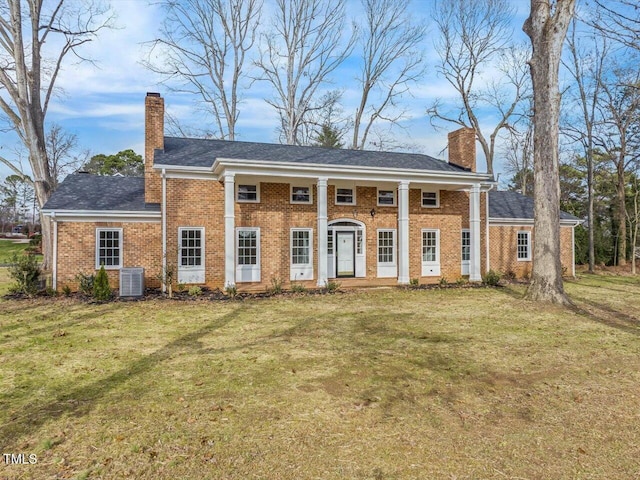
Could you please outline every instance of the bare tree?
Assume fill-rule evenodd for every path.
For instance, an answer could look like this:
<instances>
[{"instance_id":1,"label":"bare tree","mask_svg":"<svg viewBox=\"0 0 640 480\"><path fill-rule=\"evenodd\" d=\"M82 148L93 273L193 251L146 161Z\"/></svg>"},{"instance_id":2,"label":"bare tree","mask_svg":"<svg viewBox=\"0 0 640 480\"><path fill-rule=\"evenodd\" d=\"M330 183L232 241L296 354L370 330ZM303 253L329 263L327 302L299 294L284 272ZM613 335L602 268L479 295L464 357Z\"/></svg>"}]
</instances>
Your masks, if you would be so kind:
<instances>
[{"instance_id":1,"label":"bare tree","mask_svg":"<svg viewBox=\"0 0 640 480\"><path fill-rule=\"evenodd\" d=\"M640 142L640 87L640 73L635 66L627 68L615 67L610 69L607 78L601 78L602 95L599 101L599 107L603 120L601 130L597 136L596 142L607 154L615 169L617 210L617 264L621 266L626 265L627 251L626 192L626 176L630 167L638 162Z\"/></svg>"},{"instance_id":2,"label":"bare tree","mask_svg":"<svg viewBox=\"0 0 640 480\"><path fill-rule=\"evenodd\" d=\"M43 10L43 2L39 0L5 0L0 8L0 88L6 93L0 96L0 107L8 119L11 126L29 152L29 159L38 205L42 207L53 191L54 181L47 156L45 134L45 119L58 75L68 54L79 55L78 48L96 37L99 30L108 24L101 21L105 12L91 3L79 2L71 3L60 0L52 4L52 10ZM41 219L43 238L44 268L48 268L51 260L50 223ZM19 175L24 176L14 161L0 157L0 160ZM45 41L50 52L58 46L52 58L43 55ZM60 38L59 42L54 41L54 35Z\"/></svg>"},{"instance_id":3,"label":"bare tree","mask_svg":"<svg viewBox=\"0 0 640 480\"><path fill-rule=\"evenodd\" d=\"M526 116L515 126L509 129L509 133L503 146L503 153L506 163L505 168L512 176L513 188L524 195L530 195L533 193L529 189L533 182L533 125L530 116Z\"/></svg>"},{"instance_id":4,"label":"bare tree","mask_svg":"<svg viewBox=\"0 0 640 480\"><path fill-rule=\"evenodd\" d=\"M488 173L493 173L493 162L497 137L501 130L508 127L521 99L528 94L529 80L525 62L529 54L525 50L511 46L512 26L514 8L509 0L440 0L434 4L433 15L440 37L436 44L440 60L437 70L455 90L459 96L460 105L448 110L439 98L426 111L435 127L438 120L474 129L486 159ZM477 112L480 108L493 110L497 123L488 136L483 133ZM488 82L487 89L480 86L484 68L498 64L500 80Z\"/></svg>"},{"instance_id":5,"label":"bare tree","mask_svg":"<svg viewBox=\"0 0 640 480\"><path fill-rule=\"evenodd\" d=\"M361 24L359 28L358 48L362 61L361 71L358 77L359 86L362 91L359 105L354 116L353 138L351 148L360 150L365 147L370 129L376 120L384 120L394 123L402 117L403 111L389 113L390 108L397 106L397 100L409 90L409 85L421 77L425 69L422 53L419 49L426 33L426 26L413 22L409 13L409 0L362 0L365 20Z\"/></svg>"},{"instance_id":6,"label":"bare tree","mask_svg":"<svg viewBox=\"0 0 640 480\"><path fill-rule=\"evenodd\" d=\"M89 151L78 151L77 135L64 131L60 125L53 123L46 136L46 148L52 180L52 186L53 190L57 189L58 184L65 176L81 167L88 159L89 155Z\"/></svg>"},{"instance_id":7,"label":"bare tree","mask_svg":"<svg viewBox=\"0 0 640 480\"><path fill-rule=\"evenodd\" d=\"M160 31L161 37L151 43L152 47L145 65L153 71L162 75L172 90L192 94L198 98L198 103L207 114L212 116L215 127L212 137L233 140L236 134L236 123L239 117L240 87L245 74L244 70L247 55L254 46L262 0L162 0L167 14ZM157 53L157 59L151 59ZM179 81L178 86L172 81Z\"/></svg>"},{"instance_id":8,"label":"bare tree","mask_svg":"<svg viewBox=\"0 0 640 480\"><path fill-rule=\"evenodd\" d=\"M594 130L597 126L599 112L597 107L601 92L602 79L605 68L605 60L609 53L609 48L605 39L593 30L586 35L583 31L577 38L577 20L573 19L567 41L567 45L570 53L569 58L565 65L573 80L575 89L574 102L578 108L571 111L580 112L574 119L573 115L565 124L563 131L573 140L577 142L582 146L587 165L588 229L588 242L589 272L593 273L595 268L594 213L594 153L595 143ZM584 42L588 42L588 47L584 46Z\"/></svg>"},{"instance_id":9,"label":"bare tree","mask_svg":"<svg viewBox=\"0 0 640 480\"><path fill-rule=\"evenodd\" d=\"M319 88L328 81L328 76L342 63L351 50L354 40L353 36L342 46L340 41L345 23L345 0L276 0L275 10L272 25L273 30L263 36L260 57L255 63L261 72L259 79L268 82L275 91L273 98L267 99L268 103L275 108L280 118L281 139L288 144L302 144L300 132L302 126L311 112L325 108L322 104L312 102L318 95Z\"/></svg>"},{"instance_id":10,"label":"bare tree","mask_svg":"<svg viewBox=\"0 0 640 480\"><path fill-rule=\"evenodd\" d=\"M606 36L622 44L635 50L640 50L640 11L637 0L594 0L593 3L596 7L595 14L588 19L589 23Z\"/></svg>"},{"instance_id":11,"label":"bare tree","mask_svg":"<svg viewBox=\"0 0 640 480\"><path fill-rule=\"evenodd\" d=\"M631 270L632 274L636 275L636 259L640 253L638 243L638 235L640 227L640 183L639 179L640 169L636 168L636 170L631 177L631 205L632 209L627 209L626 212L627 218L631 232L632 255L631 258L632 265Z\"/></svg>"},{"instance_id":12,"label":"bare tree","mask_svg":"<svg viewBox=\"0 0 640 480\"><path fill-rule=\"evenodd\" d=\"M529 62L533 86L534 110L533 120L534 126L534 229L532 281L527 291L527 298L537 301L564 304L571 303L564 292L560 254L559 200L560 196L559 173L559 116L560 112L559 69L562 50L568 28L574 13L575 0L530 0L530 14L522 28L532 41L532 56Z\"/></svg>"}]
</instances>

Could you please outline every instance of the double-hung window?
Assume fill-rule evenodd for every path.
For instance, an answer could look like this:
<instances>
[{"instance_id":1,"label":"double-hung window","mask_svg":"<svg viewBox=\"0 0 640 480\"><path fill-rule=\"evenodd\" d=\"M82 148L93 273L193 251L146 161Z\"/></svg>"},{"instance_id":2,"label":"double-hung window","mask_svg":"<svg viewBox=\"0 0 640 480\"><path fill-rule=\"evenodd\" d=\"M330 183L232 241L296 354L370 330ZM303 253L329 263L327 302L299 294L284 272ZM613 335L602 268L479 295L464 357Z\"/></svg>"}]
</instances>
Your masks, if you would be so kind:
<instances>
[{"instance_id":1,"label":"double-hung window","mask_svg":"<svg viewBox=\"0 0 640 480\"><path fill-rule=\"evenodd\" d=\"M291 230L291 263L290 274L291 280L309 280L313 278L312 238L312 229L295 228Z\"/></svg>"},{"instance_id":2,"label":"double-hung window","mask_svg":"<svg viewBox=\"0 0 640 480\"><path fill-rule=\"evenodd\" d=\"M352 205L356 204L355 192L355 188L342 188L336 187L336 192L335 203L337 204Z\"/></svg>"},{"instance_id":3,"label":"double-hung window","mask_svg":"<svg viewBox=\"0 0 640 480\"><path fill-rule=\"evenodd\" d=\"M396 190L391 190L377 189L377 206L396 206Z\"/></svg>"},{"instance_id":4,"label":"double-hung window","mask_svg":"<svg viewBox=\"0 0 640 480\"><path fill-rule=\"evenodd\" d=\"M422 190L421 195L421 203L422 207L427 208L435 208L439 207L439 191L428 191Z\"/></svg>"},{"instance_id":5,"label":"double-hung window","mask_svg":"<svg viewBox=\"0 0 640 480\"><path fill-rule=\"evenodd\" d=\"M470 230L465 228L461 233L461 253L463 262L469 262L470 260L471 243Z\"/></svg>"},{"instance_id":6,"label":"double-hung window","mask_svg":"<svg viewBox=\"0 0 640 480\"><path fill-rule=\"evenodd\" d=\"M122 265L122 229L118 228L114 229L99 229L96 230L96 269L99 269L101 265L104 265L105 269L119 269Z\"/></svg>"},{"instance_id":7,"label":"double-hung window","mask_svg":"<svg viewBox=\"0 0 640 480\"><path fill-rule=\"evenodd\" d=\"M382 278L389 277L397 277L396 248L396 229L381 229L377 231L378 240L377 243L377 276Z\"/></svg>"},{"instance_id":8,"label":"double-hung window","mask_svg":"<svg viewBox=\"0 0 640 480\"><path fill-rule=\"evenodd\" d=\"M180 266L185 267L190 266L197 267L202 265L202 239L203 229L199 228L181 228L180 231Z\"/></svg>"},{"instance_id":9,"label":"double-hung window","mask_svg":"<svg viewBox=\"0 0 640 480\"><path fill-rule=\"evenodd\" d=\"M291 204L308 204L312 203L311 187L307 186L299 186L291 185Z\"/></svg>"},{"instance_id":10,"label":"double-hung window","mask_svg":"<svg viewBox=\"0 0 640 480\"><path fill-rule=\"evenodd\" d=\"M260 281L260 228L238 227L236 230L236 282L256 282Z\"/></svg>"},{"instance_id":11,"label":"double-hung window","mask_svg":"<svg viewBox=\"0 0 640 480\"><path fill-rule=\"evenodd\" d=\"M435 229L422 229L422 276L440 276L440 262L439 239L439 230Z\"/></svg>"},{"instance_id":12,"label":"double-hung window","mask_svg":"<svg viewBox=\"0 0 640 480\"><path fill-rule=\"evenodd\" d=\"M246 203L257 203L260 201L259 192L259 184L238 184L236 196L237 202Z\"/></svg>"},{"instance_id":13,"label":"double-hung window","mask_svg":"<svg viewBox=\"0 0 640 480\"><path fill-rule=\"evenodd\" d=\"M517 261L531 261L531 244L530 240L531 232L529 231L519 231L517 234Z\"/></svg>"}]
</instances>

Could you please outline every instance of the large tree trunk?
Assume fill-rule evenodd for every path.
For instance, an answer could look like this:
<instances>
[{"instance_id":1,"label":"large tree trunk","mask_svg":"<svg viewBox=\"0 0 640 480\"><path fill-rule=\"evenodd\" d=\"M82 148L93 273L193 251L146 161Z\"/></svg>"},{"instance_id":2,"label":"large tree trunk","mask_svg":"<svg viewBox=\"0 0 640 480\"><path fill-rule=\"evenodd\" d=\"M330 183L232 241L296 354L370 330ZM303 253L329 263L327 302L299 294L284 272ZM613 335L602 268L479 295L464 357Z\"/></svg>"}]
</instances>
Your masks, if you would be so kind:
<instances>
[{"instance_id":1,"label":"large tree trunk","mask_svg":"<svg viewBox=\"0 0 640 480\"><path fill-rule=\"evenodd\" d=\"M575 0L550 1L531 0L531 12L522 29L531 39L533 50L530 66L534 93L534 233L532 280L526 295L529 300L563 304L571 304L563 289L562 270L560 256L559 200L560 196L558 150L560 95L558 87L558 75L561 53L568 26L573 14Z\"/></svg>"}]
</instances>

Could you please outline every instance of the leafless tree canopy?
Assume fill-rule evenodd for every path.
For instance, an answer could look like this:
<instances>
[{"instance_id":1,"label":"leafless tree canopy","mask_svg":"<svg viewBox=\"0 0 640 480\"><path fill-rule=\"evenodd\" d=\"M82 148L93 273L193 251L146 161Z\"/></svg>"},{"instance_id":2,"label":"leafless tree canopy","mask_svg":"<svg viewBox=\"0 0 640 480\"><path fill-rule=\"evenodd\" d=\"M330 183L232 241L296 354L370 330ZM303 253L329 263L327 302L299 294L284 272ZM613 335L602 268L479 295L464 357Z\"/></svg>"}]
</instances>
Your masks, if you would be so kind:
<instances>
[{"instance_id":1,"label":"leafless tree canopy","mask_svg":"<svg viewBox=\"0 0 640 480\"><path fill-rule=\"evenodd\" d=\"M274 88L274 96L266 101L277 110L280 120L281 139L288 144L298 144L302 142L300 131L310 113L325 106L314 102L318 95L320 87L329 80L329 76L343 61L351 50L353 45L353 37L344 42L340 42L345 28L345 0L276 0L273 22L268 31L263 34L260 57L256 64L261 73L259 79L267 82Z\"/></svg>"},{"instance_id":2,"label":"leafless tree canopy","mask_svg":"<svg viewBox=\"0 0 640 480\"><path fill-rule=\"evenodd\" d=\"M484 152L488 173L493 173L493 163L496 137L502 129L510 127L510 122L522 98L528 94L529 81L526 67L527 49L515 47L511 42L514 8L510 0L443 0L435 3L433 11L439 37L435 45L441 60L437 70L458 93L460 104L456 110L446 111L439 99L426 111L435 127L437 120L473 128ZM488 136L482 132L478 112L479 108L491 108L499 120ZM486 69L496 63L501 73L501 81L490 81L485 88L479 85Z\"/></svg>"},{"instance_id":3,"label":"leafless tree canopy","mask_svg":"<svg viewBox=\"0 0 640 480\"><path fill-rule=\"evenodd\" d=\"M194 94L202 108L214 122L214 132L208 135L216 138L234 140L236 133L236 123L239 117L240 89L242 81L245 77L245 65L248 54L255 44L257 27L260 19L261 0L163 0L167 15L161 29L161 37L153 42L149 57L145 63L151 70L162 75L173 90Z\"/></svg>"},{"instance_id":4,"label":"leafless tree canopy","mask_svg":"<svg viewBox=\"0 0 640 480\"><path fill-rule=\"evenodd\" d=\"M640 9L637 0L594 0L591 6L595 6L594 13L585 20L597 29L604 35L626 46L636 50L640 50Z\"/></svg>"},{"instance_id":5,"label":"leafless tree canopy","mask_svg":"<svg viewBox=\"0 0 640 480\"><path fill-rule=\"evenodd\" d=\"M45 9L42 0L5 0L0 7L0 89L0 107L28 152L38 204L42 207L51 194L54 183L47 156L45 136L45 118L63 62L70 53L80 58L79 47L95 38L100 29L106 26L109 20L104 21L105 9L92 3L81 1L76 2L61 0L50 4L50 10ZM42 221L44 239L45 269L49 264L51 257L49 222ZM23 175L12 161L1 157L0 160L18 174ZM58 41L54 42L54 35Z\"/></svg>"},{"instance_id":6,"label":"leafless tree canopy","mask_svg":"<svg viewBox=\"0 0 640 480\"><path fill-rule=\"evenodd\" d=\"M363 149L367 143L367 139L371 128L378 118L395 124L405 112L397 110L397 99L408 92L411 83L421 78L425 70L421 45L426 33L426 26L415 24L411 18L408 0L363 0L364 14L364 21L359 24L358 52L361 56L362 67L358 79L358 85L362 92L359 105L354 118L352 149Z\"/></svg>"}]
</instances>

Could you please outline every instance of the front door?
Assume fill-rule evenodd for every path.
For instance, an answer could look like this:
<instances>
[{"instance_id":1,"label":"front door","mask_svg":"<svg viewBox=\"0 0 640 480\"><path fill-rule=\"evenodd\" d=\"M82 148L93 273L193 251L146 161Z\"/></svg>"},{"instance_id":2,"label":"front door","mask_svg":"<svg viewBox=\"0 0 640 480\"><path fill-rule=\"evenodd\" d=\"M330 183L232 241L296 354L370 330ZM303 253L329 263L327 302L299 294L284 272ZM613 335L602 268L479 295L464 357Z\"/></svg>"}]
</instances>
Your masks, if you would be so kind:
<instances>
[{"instance_id":1,"label":"front door","mask_svg":"<svg viewBox=\"0 0 640 480\"><path fill-rule=\"evenodd\" d=\"M355 277L355 232L336 232L335 237L336 235L336 277Z\"/></svg>"}]
</instances>

